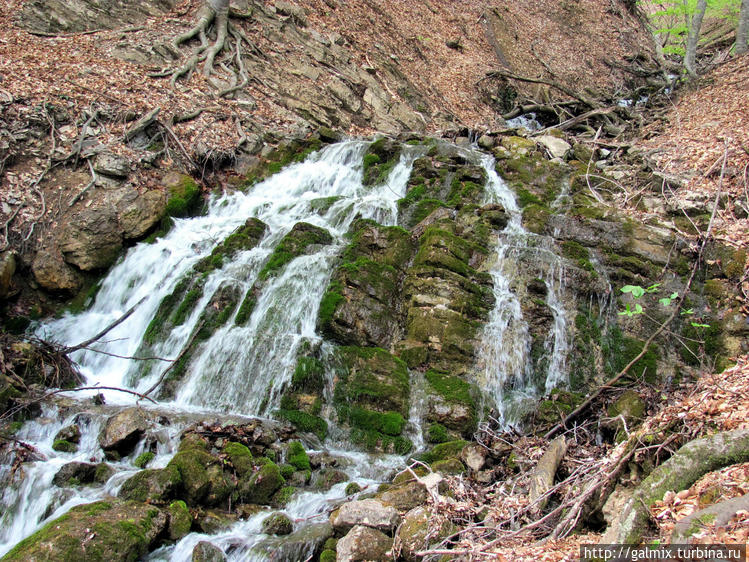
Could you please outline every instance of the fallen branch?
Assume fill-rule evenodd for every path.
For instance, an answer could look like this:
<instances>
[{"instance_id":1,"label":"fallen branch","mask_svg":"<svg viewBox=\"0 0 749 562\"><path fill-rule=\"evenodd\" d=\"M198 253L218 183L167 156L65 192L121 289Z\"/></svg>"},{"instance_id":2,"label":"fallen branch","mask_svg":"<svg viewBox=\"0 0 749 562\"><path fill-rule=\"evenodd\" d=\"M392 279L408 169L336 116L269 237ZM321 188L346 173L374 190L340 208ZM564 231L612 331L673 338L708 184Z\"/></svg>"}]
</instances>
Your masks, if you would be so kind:
<instances>
[{"instance_id":1,"label":"fallen branch","mask_svg":"<svg viewBox=\"0 0 749 562\"><path fill-rule=\"evenodd\" d=\"M148 295L147 295L142 298L115 321L93 337L74 346L63 348L59 352L66 355L90 346L123 322L131 315L139 305L145 301Z\"/></svg>"},{"instance_id":2,"label":"fallen branch","mask_svg":"<svg viewBox=\"0 0 749 562\"><path fill-rule=\"evenodd\" d=\"M581 94L574 91L560 83L555 81L536 78L532 78L518 75L508 71L499 69L488 73L484 79L491 77L499 77L508 78L529 83L546 85L556 89L571 97L592 108L598 108L599 106L595 101Z\"/></svg>"}]
</instances>

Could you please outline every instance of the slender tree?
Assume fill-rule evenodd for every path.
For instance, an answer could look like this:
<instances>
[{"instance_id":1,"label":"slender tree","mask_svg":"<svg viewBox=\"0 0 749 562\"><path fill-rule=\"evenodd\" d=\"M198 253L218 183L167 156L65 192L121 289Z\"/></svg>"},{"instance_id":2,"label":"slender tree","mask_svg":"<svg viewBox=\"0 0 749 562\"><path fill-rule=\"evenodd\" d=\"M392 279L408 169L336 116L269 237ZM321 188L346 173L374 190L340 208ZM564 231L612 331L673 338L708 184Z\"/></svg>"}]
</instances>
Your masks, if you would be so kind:
<instances>
[{"instance_id":1,"label":"slender tree","mask_svg":"<svg viewBox=\"0 0 749 562\"><path fill-rule=\"evenodd\" d=\"M695 64L696 60L697 46L701 28L707 5L707 0L698 0L697 6L694 14L691 19L687 41L684 62L684 66L690 77L696 77Z\"/></svg>"},{"instance_id":2,"label":"slender tree","mask_svg":"<svg viewBox=\"0 0 749 562\"><path fill-rule=\"evenodd\" d=\"M736 54L742 54L748 51L749 35L749 0L742 0L737 31L736 34L736 41L734 49Z\"/></svg>"}]
</instances>

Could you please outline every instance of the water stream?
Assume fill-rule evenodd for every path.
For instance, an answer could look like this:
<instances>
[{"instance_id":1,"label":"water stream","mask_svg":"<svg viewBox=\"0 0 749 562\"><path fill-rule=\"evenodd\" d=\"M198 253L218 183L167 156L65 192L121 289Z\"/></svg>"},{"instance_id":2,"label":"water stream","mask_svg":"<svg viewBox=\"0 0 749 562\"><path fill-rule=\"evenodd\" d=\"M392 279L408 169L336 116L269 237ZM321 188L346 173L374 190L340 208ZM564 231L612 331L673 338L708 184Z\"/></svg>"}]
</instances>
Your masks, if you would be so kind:
<instances>
[{"instance_id":1,"label":"water stream","mask_svg":"<svg viewBox=\"0 0 749 562\"><path fill-rule=\"evenodd\" d=\"M167 364L161 363L144 377L139 362L121 358L136 355L149 324L162 301L197 262L251 216L268 224L268 232L257 247L240 253L206 278L201 297L188 318L151 349L156 356L175 359L186 345L211 297L222 287L231 286L244 296L253 286L265 261L284 235L301 221L326 229L335 241L294 259L264 284L249 321L241 327L230 321L202 342L171 402L159 404L159 410L183 417L183 422L173 423L160 441L151 467L164 466L174 453L179 433L190 421L189 414L206 413L265 416L278 407L281 392L291 378L300 345L305 341L325 345L315 328L319 305L338 256L348 242L344 237L356 217L370 218L384 225L397 225L397 200L404 196L413 161L425 150L419 147L406 147L384 185L365 188L362 184L362 160L368 142L351 141L330 146L247 190L212 197L205 215L177 220L169 233L152 244L138 244L109 272L89 310L77 315L69 314L39 326L36 334L69 346L94 336L142 299L132 315L94 346L109 355L83 350L73 356L90 385L118 386L144 391L156 381ZM478 361L478 381L504 425L516 423L519 404L539 394L532 382L529 328L513 281L518 259L541 255L548 290L547 303L555 319L547 343L550 358L545 391L567 380L564 356L568 345L566 315L560 296L565 276L547 243L522 229L520 212L513 194L496 173L492 157L474 154L487 172L486 203L501 203L510 215L509 226L497 237L497 249L490 268L496 302L484 331ZM114 494L134 469L133 460L145 447L142 443L132 455L113 464L116 472L104 485L63 490L50 483L61 466L76 459L96 463L104 458L96 440L104 418L102 414L88 416L77 454L54 452L51 447L56 432L74 421L75 414L63 415L49 406L39 419L26 423L17 436L40 450L48 459L23 465L24 478L11 479L8 466L0 467L0 479L21 482L4 488L0 534L0 556L39 527L76 505ZM265 559L269 545L259 526L267 512L263 512L209 537L196 533L151 554L149 560L189 561L195 543L208 539L234 560ZM402 463L403 458L338 450L332 452L348 461L347 473L362 485L375 485ZM303 492L283 510L293 519L315 522L334 499L344 498L345 484L336 485L326 493ZM411 409L407 432L417 448L423 446L422 422L427 400L423 373L411 373ZM107 404L128 404L135 399L128 394L106 392ZM349 449L333 425L327 445ZM315 203L324 198L334 198L323 210Z\"/></svg>"}]
</instances>

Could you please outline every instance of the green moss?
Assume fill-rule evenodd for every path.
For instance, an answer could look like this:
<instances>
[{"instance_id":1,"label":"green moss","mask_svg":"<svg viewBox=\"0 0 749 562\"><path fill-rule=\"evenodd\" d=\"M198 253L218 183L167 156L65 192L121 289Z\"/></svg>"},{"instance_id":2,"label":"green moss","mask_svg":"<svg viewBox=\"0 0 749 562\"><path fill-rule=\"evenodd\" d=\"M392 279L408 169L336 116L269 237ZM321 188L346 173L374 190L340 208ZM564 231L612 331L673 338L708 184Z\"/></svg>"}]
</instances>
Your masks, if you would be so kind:
<instances>
[{"instance_id":1,"label":"green moss","mask_svg":"<svg viewBox=\"0 0 749 562\"><path fill-rule=\"evenodd\" d=\"M210 255L200 260L195 266L194 270L201 273L207 273L222 267L224 263L228 261L241 251L249 250L255 247L264 236L267 230L267 225L256 218L250 218L213 249Z\"/></svg>"},{"instance_id":2,"label":"green moss","mask_svg":"<svg viewBox=\"0 0 749 562\"><path fill-rule=\"evenodd\" d=\"M170 540L178 540L189 534L192 524L192 517L184 501L178 500L171 503L168 508L169 516L168 534Z\"/></svg>"},{"instance_id":3,"label":"green moss","mask_svg":"<svg viewBox=\"0 0 749 562\"><path fill-rule=\"evenodd\" d=\"M382 413L370 410L357 406L339 409L339 412L347 412L346 418L349 423L364 430L373 430L377 432L392 436L397 436L401 434L405 426L406 421L400 413L392 412Z\"/></svg>"},{"instance_id":4,"label":"green moss","mask_svg":"<svg viewBox=\"0 0 749 562\"><path fill-rule=\"evenodd\" d=\"M298 489L290 486L284 486L273 495L272 501L273 505L284 506L289 503Z\"/></svg>"},{"instance_id":5,"label":"green moss","mask_svg":"<svg viewBox=\"0 0 749 562\"><path fill-rule=\"evenodd\" d=\"M238 476L242 477L253 470L253 457L251 451L243 444L235 442L228 442L224 447L224 452L228 457L231 464Z\"/></svg>"},{"instance_id":6,"label":"green moss","mask_svg":"<svg viewBox=\"0 0 749 562\"><path fill-rule=\"evenodd\" d=\"M336 551L332 550L323 550L320 555L319 562L334 562L337 560L337 556Z\"/></svg>"},{"instance_id":7,"label":"green moss","mask_svg":"<svg viewBox=\"0 0 749 562\"><path fill-rule=\"evenodd\" d=\"M314 199L309 202L310 208L312 211L318 214L323 215L336 203L345 198L342 196L332 196L328 197Z\"/></svg>"},{"instance_id":8,"label":"green moss","mask_svg":"<svg viewBox=\"0 0 749 562\"><path fill-rule=\"evenodd\" d=\"M517 202L520 208L523 208L529 205L534 204L539 205L543 205L543 201L538 197L527 189L525 188L519 188L515 190L517 198Z\"/></svg>"},{"instance_id":9,"label":"green moss","mask_svg":"<svg viewBox=\"0 0 749 562\"><path fill-rule=\"evenodd\" d=\"M431 465L436 462L445 460L451 458L457 458L468 442L463 440L456 440L437 445L430 450L420 455L420 460Z\"/></svg>"},{"instance_id":10,"label":"green moss","mask_svg":"<svg viewBox=\"0 0 749 562\"><path fill-rule=\"evenodd\" d=\"M242 499L248 503L263 504L269 504L276 491L282 488L284 484L284 480L277 465L269 461L255 474L246 476L240 481L239 488L239 494Z\"/></svg>"},{"instance_id":11,"label":"green moss","mask_svg":"<svg viewBox=\"0 0 749 562\"><path fill-rule=\"evenodd\" d=\"M292 376L292 388L298 391L319 392L323 389L325 369L321 361L312 357L300 357L297 362L297 365Z\"/></svg>"},{"instance_id":12,"label":"green moss","mask_svg":"<svg viewBox=\"0 0 749 562\"><path fill-rule=\"evenodd\" d=\"M58 439L53 442L52 449L59 452L72 453L76 452L78 449L78 445L62 439Z\"/></svg>"},{"instance_id":13,"label":"green moss","mask_svg":"<svg viewBox=\"0 0 749 562\"><path fill-rule=\"evenodd\" d=\"M644 342L624 335L618 327L612 327L604 337L602 343L602 351L604 355L605 367L607 373L612 376L617 374L632 360L641 352ZM652 384L656 381L657 373L658 347L652 343L645 355L629 369L629 378L635 378L644 377L645 381Z\"/></svg>"},{"instance_id":14,"label":"green moss","mask_svg":"<svg viewBox=\"0 0 749 562\"><path fill-rule=\"evenodd\" d=\"M595 268L589 258L589 250L575 241L565 241L561 243L562 255L566 258L575 262L580 268L592 273L596 274Z\"/></svg>"},{"instance_id":15,"label":"green moss","mask_svg":"<svg viewBox=\"0 0 749 562\"><path fill-rule=\"evenodd\" d=\"M200 200L200 188L196 182L188 176L183 175L179 182L173 185L168 188L168 198L166 208L166 215L172 217L185 217L190 215L196 208Z\"/></svg>"},{"instance_id":16,"label":"green moss","mask_svg":"<svg viewBox=\"0 0 749 562\"><path fill-rule=\"evenodd\" d=\"M448 458L450 459L441 460L433 463L432 468L435 472L439 472L445 475L456 475L465 473L465 467L459 459L455 458Z\"/></svg>"},{"instance_id":17,"label":"green moss","mask_svg":"<svg viewBox=\"0 0 749 562\"><path fill-rule=\"evenodd\" d=\"M172 318L172 322L175 327L183 324L193 310L195 306L202 296L202 287L189 290L179 305Z\"/></svg>"},{"instance_id":18,"label":"green moss","mask_svg":"<svg viewBox=\"0 0 749 562\"><path fill-rule=\"evenodd\" d=\"M294 441L289 443L287 451L287 462L298 470L309 470L311 469L309 457L306 452L302 444L298 441Z\"/></svg>"},{"instance_id":19,"label":"green moss","mask_svg":"<svg viewBox=\"0 0 749 562\"><path fill-rule=\"evenodd\" d=\"M332 237L328 231L324 229L308 223L301 222L296 224L288 234L283 237L270 256L264 267L260 272L258 278L264 280L275 274L283 267L295 258L306 253L311 245L329 244L333 241Z\"/></svg>"},{"instance_id":20,"label":"green moss","mask_svg":"<svg viewBox=\"0 0 749 562\"><path fill-rule=\"evenodd\" d=\"M527 230L537 234L543 234L545 231L552 216L546 207L532 203L523 209L523 224Z\"/></svg>"},{"instance_id":21,"label":"green moss","mask_svg":"<svg viewBox=\"0 0 749 562\"><path fill-rule=\"evenodd\" d=\"M320 303L318 319L318 324L324 332L330 331L329 327L331 323L336 310L339 305L344 299L342 293L343 287L341 283L337 281L332 281L328 287Z\"/></svg>"},{"instance_id":22,"label":"green moss","mask_svg":"<svg viewBox=\"0 0 749 562\"><path fill-rule=\"evenodd\" d=\"M696 366L701 364L707 360L716 360L723 351L721 339L722 331L719 321L710 321L707 327L701 326L695 326L692 324L706 324L708 323L697 319L692 319L683 323L681 334L684 339L680 352L681 357L684 362L690 365Z\"/></svg>"},{"instance_id":23,"label":"green moss","mask_svg":"<svg viewBox=\"0 0 749 562\"><path fill-rule=\"evenodd\" d=\"M346 496L350 496L359 493L361 490L361 486L357 483L355 482L351 482L346 486L345 493Z\"/></svg>"},{"instance_id":24,"label":"green moss","mask_svg":"<svg viewBox=\"0 0 749 562\"><path fill-rule=\"evenodd\" d=\"M275 413L276 417L280 419L285 420L293 424L299 431L313 433L317 435L321 440L326 437L328 429L327 422L321 418L299 410L286 410L282 409Z\"/></svg>"},{"instance_id":25,"label":"green moss","mask_svg":"<svg viewBox=\"0 0 749 562\"><path fill-rule=\"evenodd\" d=\"M440 424L436 423L430 425L428 429L427 436L427 440L429 443L433 443L437 444L444 443L451 440L451 438L446 428Z\"/></svg>"},{"instance_id":26,"label":"green moss","mask_svg":"<svg viewBox=\"0 0 749 562\"><path fill-rule=\"evenodd\" d=\"M384 183L392 170L398 162L401 150L401 145L390 139L382 138L370 144L365 154L363 160L363 182L364 186L380 185Z\"/></svg>"},{"instance_id":27,"label":"green moss","mask_svg":"<svg viewBox=\"0 0 749 562\"><path fill-rule=\"evenodd\" d=\"M155 456L154 452L147 451L140 454L134 461L134 465L139 468L145 468Z\"/></svg>"},{"instance_id":28,"label":"green moss","mask_svg":"<svg viewBox=\"0 0 749 562\"><path fill-rule=\"evenodd\" d=\"M295 467L289 464L280 464L279 467L281 474L284 478L287 482L293 475L296 470Z\"/></svg>"}]
</instances>

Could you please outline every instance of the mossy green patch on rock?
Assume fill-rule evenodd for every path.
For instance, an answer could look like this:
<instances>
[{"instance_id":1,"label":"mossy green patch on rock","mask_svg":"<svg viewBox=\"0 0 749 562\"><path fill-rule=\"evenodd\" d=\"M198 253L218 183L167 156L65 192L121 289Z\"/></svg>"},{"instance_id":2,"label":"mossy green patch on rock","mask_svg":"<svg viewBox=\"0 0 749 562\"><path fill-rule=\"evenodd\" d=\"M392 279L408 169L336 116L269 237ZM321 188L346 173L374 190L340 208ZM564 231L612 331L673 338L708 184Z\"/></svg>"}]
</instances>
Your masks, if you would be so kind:
<instances>
[{"instance_id":1,"label":"mossy green patch on rock","mask_svg":"<svg viewBox=\"0 0 749 562\"><path fill-rule=\"evenodd\" d=\"M161 469L145 469L130 477L122 486L118 495L121 499L145 502L160 503L165 502L177 494L182 484L182 476L175 467L168 467Z\"/></svg>"},{"instance_id":2,"label":"mossy green patch on rock","mask_svg":"<svg viewBox=\"0 0 749 562\"><path fill-rule=\"evenodd\" d=\"M224 453L227 455L232 466L239 477L243 477L253 469L253 457L251 452L248 447L240 443L230 441L224 445Z\"/></svg>"},{"instance_id":3,"label":"mossy green patch on rock","mask_svg":"<svg viewBox=\"0 0 749 562\"><path fill-rule=\"evenodd\" d=\"M183 217L190 216L196 209L200 201L200 188L193 178L186 175L182 175L167 186L167 196L166 215L170 217Z\"/></svg>"},{"instance_id":4,"label":"mossy green patch on rock","mask_svg":"<svg viewBox=\"0 0 749 562\"><path fill-rule=\"evenodd\" d=\"M240 226L225 239L213 249L210 255L200 260L195 266L195 271L202 273L206 273L222 267L224 263L230 260L239 252L249 250L257 246L267 231L267 224L256 218L248 218L244 225Z\"/></svg>"},{"instance_id":5,"label":"mossy green patch on rock","mask_svg":"<svg viewBox=\"0 0 749 562\"><path fill-rule=\"evenodd\" d=\"M153 506L132 502L124 502L116 500L77 506L61 517L51 522L19 543L2 559L8 561L40 561L53 560L63 562L76 562L82 560L122 562L132 562L146 554L166 527L168 518L166 513Z\"/></svg>"},{"instance_id":6,"label":"mossy green patch on rock","mask_svg":"<svg viewBox=\"0 0 749 562\"><path fill-rule=\"evenodd\" d=\"M268 260L258 276L261 281L275 274L283 267L295 258L309 252L314 245L327 245L332 243L333 239L327 230L308 223L301 222L294 225L290 232L285 235L274 249Z\"/></svg>"},{"instance_id":7,"label":"mossy green patch on rock","mask_svg":"<svg viewBox=\"0 0 749 562\"><path fill-rule=\"evenodd\" d=\"M134 465L139 468L145 468L155 456L154 452L147 451L140 454L134 461Z\"/></svg>"},{"instance_id":8,"label":"mossy green patch on rock","mask_svg":"<svg viewBox=\"0 0 749 562\"><path fill-rule=\"evenodd\" d=\"M363 159L363 184L366 186L379 185L384 183L387 179L390 173L397 163L402 149L400 143L388 138L382 138L369 145Z\"/></svg>"},{"instance_id":9,"label":"mossy green patch on rock","mask_svg":"<svg viewBox=\"0 0 749 562\"><path fill-rule=\"evenodd\" d=\"M383 413L390 411L400 413L404 418L408 417L409 378L405 363L381 348L348 347L340 347L337 352L342 368L339 381L335 388L334 399L338 405L356 405Z\"/></svg>"},{"instance_id":10,"label":"mossy green patch on rock","mask_svg":"<svg viewBox=\"0 0 749 562\"><path fill-rule=\"evenodd\" d=\"M284 480L279 468L275 463L269 461L262 466L256 473L246 475L240 482L238 488L239 499L247 503L252 503L262 505L269 505L275 492L281 488L284 484Z\"/></svg>"},{"instance_id":11,"label":"mossy green patch on rock","mask_svg":"<svg viewBox=\"0 0 749 562\"><path fill-rule=\"evenodd\" d=\"M319 416L313 415L303 411L292 409L280 409L275 412L276 418L290 422L297 430L316 434L321 440L326 437L328 429L327 422Z\"/></svg>"},{"instance_id":12,"label":"mossy green patch on rock","mask_svg":"<svg viewBox=\"0 0 749 562\"><path fill-rule=\"evenodd\" d=\"M431 465L439 461L443 461L452 458L458 458L461 452L468 442L463 440L456 440L438 444L430 450L421 454L419 457L421 461Z\"/></svg>"},{"instance_id":13,"label":"mossy green patch on rock","mask_svg":"<svg viewBox=\"0 0 749 562\"><path fill-rule=\"evenodd\" d=\"M171 503L168 508L169 520L167 532L170 540L177 541L190 533L192 522L192 517L184 501L179 500Z\"/></svg>"},{"instance_id":14,"label":"mossy green patch on rock","mask_svg":"<svg viewBox=\"0 0 749 562\"><path fill-rule=\"evenodd\" d=\"M311 469L309 457L300 441L293 441L288 444L287 451L287 462L298 470L309 470Z\"/></svg>"},{"instance_id":15,"label":"mossy green patch on rock","mask_svg":"<svg viewBox=\"0 0 749 562\"><path fill-rule=\"evenodd\" d=\"M52 449L59 452L72 453L76 452L78 449L78 445L62 439L58 439L53 442Z\"/></svg>"}]
</instances>

